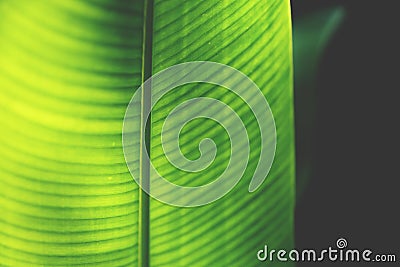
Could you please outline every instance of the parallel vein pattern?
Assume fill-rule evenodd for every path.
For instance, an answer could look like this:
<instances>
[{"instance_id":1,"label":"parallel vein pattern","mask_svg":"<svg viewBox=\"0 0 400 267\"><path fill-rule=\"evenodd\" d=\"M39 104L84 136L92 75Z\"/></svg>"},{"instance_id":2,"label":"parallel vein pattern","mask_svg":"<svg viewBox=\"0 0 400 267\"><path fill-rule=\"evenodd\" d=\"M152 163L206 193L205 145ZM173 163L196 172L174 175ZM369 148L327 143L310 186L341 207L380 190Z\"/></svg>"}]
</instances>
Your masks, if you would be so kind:
<instances>
[{"instance_id":1,"label":"parallel vein pattern","mask_svg":"<svg viewBox=\"0 0 400 267\"><path fill-rule=\"evenodd\" d=\"M141 66L143 7L140 1L0 1L0 89L1 93L0 104L0 149L1 153L0 172L0 265L11 266L56 266L76 264L88 266L108 266L137 265L138 249L138 189L126 167L122 152L121 135L122 121L126 106L133 92L141 84Z\"/></svg>"},{"instance_id":2,"label":"parallel vein pattern","mask_svg":"<svg viewBox=\"0 0 400 267\"><path fill-rule=\"evenodd\" d=\"M175 168L164 158L160 138L161 127L167 115L174 107L188 99L204 96L220 100L232 107L242 119L248 131L251 151L249 165L242 180L235 189L223 198L209 205L193 209L171 207L152 200L150 202L150 258L152 266L259 266L256 254L266 244L273 248L291 248L293 244L294 167L291 44L291 35L289 1L273 0L251 1L246 0L230 1L195 1L155 0L153 59L154 73L176 64L188 61L214 61L232 66L246 74L260 87L270 104L276 121L278 141L275 161L267 180L258 191L250 195L247 190L259 156L260 138L259 129L250 110L237 96L222 88L201 84L182 86L173 93L165 96L152 111L152 123L153 129L151 154L153 163L164 176L175 183L186 186L202 185L213 181L225 168L230 155L229 138L223 128L214 122L201 119L192 121L181 130L180 141L182 153L192 160L199 157L198 143L205 138L210 138L217 144L218 154L214 163L204 171L196 173L186 173ZM292 263L280 263L288 267ZM281 265L277 261L274 266Z\"/></svg>"},{"instance_id":3,"label":"parallel vein pattern","mask_svg":"<svg viewBox=\"0 0 400 267\"><path fill-rule=\"evenodd\" d=\"M0 265L9 266L145 266L149 261L151 266L257 266L256 252L266 244L276 249L293 247L294 170L291 43L289 0L272 0L219 0L197 1L154 0L154 11L152 36L152 54L150 59L143 56L145 0L30 1L0 1L0 155ZM153 163L166 178L177 184L195 186L212 181L223 171L229 157L229 136L217 123L207 120L194 120L181 131L181 151L191 160L199 157L198 142L205 138L213 138L219 152L214 163L203 172L190 174L173 168L162 153L160 131L166 115L178 104L193 97L206 96L220 100L232 107L244 122L250 138L250 163L242 180L235 189L219 201L200 208L175 208L150 199L149 206L143 205L138 187L129 174L123 155L121 139L122 122L126 107L135 90L151 72L155 73L175 64L195 60L220 62L234 67L248 75L262 90L270 104L276 120L278 140L275 162L267 180L257 192L249 194L247 189L260 152L259 130L249 109L237 96L222 88L209 85L187 85L164 97L152 112L151 158ZM146 211L149 215L150 237L144 230L142 216ZM130 140L132 146L140 147L139 140Z\"/></svg>"}]
</instances>

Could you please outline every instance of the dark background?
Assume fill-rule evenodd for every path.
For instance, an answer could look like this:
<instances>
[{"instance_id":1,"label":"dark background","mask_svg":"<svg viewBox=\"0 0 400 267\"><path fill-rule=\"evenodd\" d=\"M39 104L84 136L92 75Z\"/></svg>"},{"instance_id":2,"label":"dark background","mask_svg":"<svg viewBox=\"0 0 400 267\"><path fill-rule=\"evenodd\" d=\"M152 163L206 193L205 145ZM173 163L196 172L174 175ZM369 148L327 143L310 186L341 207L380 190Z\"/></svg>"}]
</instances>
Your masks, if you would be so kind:
<instances>
[{"instance_id":1,"label":"dark background","mask_svg":"<svg viewBox=\"0 0 400 267\"><path fill-rule=\"evenodd\" d=\"M317 76L317 113L313 156L313 174L307 188L297 202L296 215L296 245L297 249L335 247L336 240L341 237L346 238L350 248L370 249L377 253L394 253L397 257L397 263L367 264L373 266L396 266L400 260L399 185L400 152L399 131L399 115L400 99L398 46L395 42L399 35L399 12L396 8L397 1L332 1L309 0L305 1L292 1L293 23L300 17L331 6L344 6L346 13L344 21L332 39L320 60ZM314 264L320 266L365 266L365 263L331 263L327 262ZM297 266L308 266L313 264L300 262ZM300 109L308 107L296 106L296 112ZM296 129L298 135L303 129ZM295 91L297 96L302 91Z\"/></svg>"}]
</instances>

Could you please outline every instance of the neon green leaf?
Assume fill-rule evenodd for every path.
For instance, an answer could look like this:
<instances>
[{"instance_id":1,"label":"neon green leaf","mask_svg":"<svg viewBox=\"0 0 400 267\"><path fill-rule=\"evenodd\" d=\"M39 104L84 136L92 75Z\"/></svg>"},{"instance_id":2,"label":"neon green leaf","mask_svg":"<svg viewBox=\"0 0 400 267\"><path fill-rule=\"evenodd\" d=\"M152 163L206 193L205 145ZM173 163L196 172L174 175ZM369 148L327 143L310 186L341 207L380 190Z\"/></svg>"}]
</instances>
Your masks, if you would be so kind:
<instances>
[{"instance_id":1,"label":"neon green leaf","mask_svg":"<svg viewBox=\"0 0 400 267\"><path fill-rule=\"evenodd\" d=\"M293 247L294 187L294 165L291 25L289 1L273 0L251 1L162 1L93 1L36 1L0 1L0 128L0 157L0 252L1 264L8 266L63 266L67 265L108 266L253 266L260 264L255 254L266 244L277 249ZM167 112L183 101L192 97L208 96L225 102L237 111L246 126L250 140L250 162L240 183L228 194L216 202L197 208L180 208L167 205L146 197L133 180L126 165L122 149L122 123L126 107L134 92L147 77L177 63L197 60L218 62L234 67L250 77L262 91L269 103L275 118L278 139L275 160L267 180L253 193L247 192L257 161L260 143L259 133L249 108L237 97L223 88L201 84L183 86L160 101L152 112L151 154L153 162L170 181L187 186L196 186L212 181L222 172L229 155L228 138L222 127L210 121L197 120L187 125L181 134L181 150L189 159L198 157L198 142L206 137L213 138L220 150L215 162L201 174L188 174L174 168L164 158L158 133ZM140 146L140 140L132 140L133 145ZM143 168L138 161L137 168Z\"/></svg>"}]
</instances>

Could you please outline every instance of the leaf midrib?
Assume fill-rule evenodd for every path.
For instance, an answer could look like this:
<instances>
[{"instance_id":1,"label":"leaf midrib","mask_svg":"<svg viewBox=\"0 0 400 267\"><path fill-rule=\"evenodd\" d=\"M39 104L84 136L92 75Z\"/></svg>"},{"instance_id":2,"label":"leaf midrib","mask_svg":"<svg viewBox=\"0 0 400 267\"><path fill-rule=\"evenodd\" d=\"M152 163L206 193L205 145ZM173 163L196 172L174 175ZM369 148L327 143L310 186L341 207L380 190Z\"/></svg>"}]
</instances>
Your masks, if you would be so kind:
<instances>
[{"instance_id":1,"label":"leaf midrib","mask_svg":"<svg viewBox=\"0 0 400 267\"><path fill-rule=\"evenodd\" d=\"M145 129L144 136L141 134L140 143L140 170L141 188L139 188L139 225L138 262L138 266L143 267L149 267L150 258L149 253L150 226L149 201L149 196L142 188L147 189L149 188L150 172L150 164L149 159L150 155L151 125L151 116L149 116L147 121L144 121L147 119L145 114L149 114L151 109L151 91L142 89L141 96L141 132L143 133L142 129ZM152 49L153 43L153 28L154 0L144 0L143 34L142 47L142 84L152 76L152 59L153 53ZM147 150L148 157L142 155L146 155L145 150Z\"/></svg>"}]
</instances>

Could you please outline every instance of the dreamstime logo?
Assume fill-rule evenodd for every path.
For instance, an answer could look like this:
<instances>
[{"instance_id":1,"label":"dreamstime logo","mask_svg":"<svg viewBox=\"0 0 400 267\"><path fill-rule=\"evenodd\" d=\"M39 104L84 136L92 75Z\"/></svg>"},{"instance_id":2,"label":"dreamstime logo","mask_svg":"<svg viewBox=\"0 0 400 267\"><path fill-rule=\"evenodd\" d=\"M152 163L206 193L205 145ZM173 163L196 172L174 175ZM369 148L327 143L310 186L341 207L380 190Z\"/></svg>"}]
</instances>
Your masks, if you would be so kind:
<instances>
[{"instance_id":1,"label":"dreamstime logo","mask_svg":"<svg viewBox=\"0 0 400 267\"><path fill-rule=\"evenodd\" d=\"M312 249L298 250L294 249L290 251L282 250L269 249L267 245L262 249L257 252L257 259L260 261L267 261L272 262L276 260L283 262L287 261L300 262L320 262L324 261L341 262L392 262L390 263L396 262L396 254L375 254L369 249L360 250L356 249L346 249L348 245L347 240L343 238L339 238L336 242L336 248L329 247L320 251Z\"/></svg>"},{"instance_id":2,"label":"dreamstime logo","mask_svg":"<svg viewBox=\"0 0 400 267\"><path fill-rule=\"evenodd\" d=\"M157 200L174 206L189 207L201 206L217 200L229 192L241 179L247 167L250 153L249 137L244 123L232 107L220 100L207 97L199 97L188 100L175 107L167 116L162 126L161 141L163 152L168 160L175 168L188 172L200 172L212 164L217 154L217 148L213 140L208 138L201 140L198 146L200 157L194 160L187 159L180 150L179 137L182 128L189 122L198 118L205 118L213 120L222 126L228 134L230 141L230 159L223 173L212 182L207 184L195 187L180 186L170 182L161 175L151 161L146 146L146 124L153 108L162 97L176 87L191 83L206 83L220 86L231 91L249 107L255 118L260 131L260 143L261 147L257 165L248 189L250 193L254 191L263 183L268 174L274 159L276 144L276 130L273 115L266 99L261 91L251 79L241 72L229 66L213 62L199 61L180 64L168 68L156 74L143 83L134 94L127 108L124 119L123 132L123 147L126 163L133 178L144 191ZM148 182L141 178L144 171L137 166L144 164L148 166ZM146 105L146 95L152 98Z\"/></svg>"},{"instance_id":3,"label":"dreamstime logo","mask_svg":"<svg viewBox=\"0 0 400 267\"><path fill-rule=\"evenodd\" d=\"M336 246L340 249L346 248L348 244L347 245L347 240L343 238L339 238L336 243Z\"/></svg>"}]
</instances>

